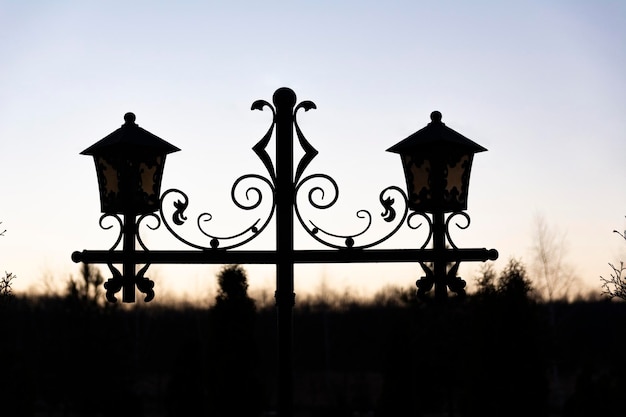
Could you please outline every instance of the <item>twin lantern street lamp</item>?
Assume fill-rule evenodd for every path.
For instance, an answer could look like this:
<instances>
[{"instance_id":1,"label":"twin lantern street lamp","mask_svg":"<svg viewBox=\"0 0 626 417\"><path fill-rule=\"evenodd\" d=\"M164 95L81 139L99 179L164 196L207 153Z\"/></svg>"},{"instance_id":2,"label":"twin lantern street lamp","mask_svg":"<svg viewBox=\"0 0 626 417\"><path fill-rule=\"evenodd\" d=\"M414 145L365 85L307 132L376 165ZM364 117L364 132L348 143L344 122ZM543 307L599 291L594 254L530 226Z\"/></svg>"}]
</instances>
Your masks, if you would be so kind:
<instances>
[{"instance_id":1,"label":"twin lantern street lamp","mask_svg":"<svg viewBox=\"0 0 626 417\"><path fill-rule=\"evenodd\" d=\"M460 262L496 260L498 256L496 249L459 249L451 239L449 231L452 218L460 215L466 222L458 228L468 228L470 220L466 213L470 172L474 154L487 150L445 125L440 112L434 111L428 125L387 150L401 156L407 187L406 193L397 186L386 187L380 194L382 224L388 227L383 237L370 238L374 216L367 210L359 210L356 216L367 224L355 234L343 235L329 232L313 221L305 218L301 209L304 203L314 210L330 209L338 199L338 186L334 179L325 174L314 174L303 177L304 172L318 152L305 138L297 122L297 111L315 109L316 105L310 101L297 102L295 93L289 88L280 88L274 94L272 104L264 100L254 101L252 110L271 109L272 121L266 134L252 149L264 164L269 176L247 174L237 179L232 186L231 197L235 205L242 210L263 211L261 216L232 236L218 236L206 229L213 216L209 213L199 214L196 224L202 242L193 241L188 236L186 209L190 199L180 190L170 189L161 194L160 189L166 155L180 149L138 126L133 113L127 113L121 127L81 153L94 157L100 192L101 211L100 226L105 230L103 219L112 217L119 225L119 235L110 250L85 250L71 254L74 262L107 264L113 276L105 284L107 301L116 302L115 294L121 290L123 302L134 302L136 289L145 294L145 302L154 298L154 283L144 276L150 264L275 264L279 343L279 410L282 416L291 414L292 391L291 368L291 325L294 300L294 263L329 263L418 262L426 274L416 282L419 297L426 297L434 286L434 300L443 301L448 298L448 289L460 296L465 295L465 282L456 275ZM175 238L192 249L186 250L148 250L142 239L139 226L150 218L157 226L146 226L155 231L162 223ZM391 237L405 224L412 229L428 224L427 238L418 249L372 249ZM258 236L275 216L276 250L235 250ZM309 236L330 249L320 250L294 250L294 215ZM294 173L294 129L303 153ZM265 151L275 130L275 159ZM241 188L245 189L245 202L238 195ZM267 196L269 204L261 204ZM122 273L116 266L122 264Z\"/></svg>"}]
</instances>

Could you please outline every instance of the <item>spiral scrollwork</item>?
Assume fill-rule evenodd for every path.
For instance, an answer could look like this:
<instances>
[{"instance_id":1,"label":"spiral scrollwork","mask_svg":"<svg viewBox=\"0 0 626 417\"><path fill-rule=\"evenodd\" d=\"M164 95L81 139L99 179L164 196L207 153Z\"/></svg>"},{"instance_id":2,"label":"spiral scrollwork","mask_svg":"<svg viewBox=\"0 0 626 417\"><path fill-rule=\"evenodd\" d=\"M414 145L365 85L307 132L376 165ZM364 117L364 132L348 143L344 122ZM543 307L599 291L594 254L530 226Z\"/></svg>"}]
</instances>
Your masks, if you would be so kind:
<instances>
[{"instance_id":1,"label":"spiral scrollwork","mask_svg":"<svg viewBox=\"0 0 626 417\"><path fill-rule=\"evenodd\" d=\"M138 290L146 295L144 299L145 302L149 302L153 299L155 295L154 288L154 282L147 277L144 276L150 264L146 264L138 271L135 277L135 284Z\"/></svg>"},{"instance_id":2,"label":"spiral scrollwork","mask_svg":"<svg viewBox=\"0 0 626 417\"><path fill-rule=\"evenodd\" d=\"M326 209L333 206L338 201L339 189L337 183L333 178L325 174L312 174L305 178L296 185L295 191L296 197L302 185L316 179L320 179L329 183L332 187L332 194L328 201L323 201L327 199L327 194L324 187L319 185L311 187L308 193L308 203L317 209ZM297 203L296 205L296 213L299 212Z\"/></svg>"},{"instance_id":3,"label":"spiral scrollwork","mask_svg":"<svg viewBox=\"0 0 626 417\"><path fill-rule=\"evenodd\" d=\"M117 301L115 294L121 290L124 285L124 278L121 272L110 262L106 263L110 271L112 276L103 284L106 291L105 296L108 301L113 303ZM151 301L154 297L154 282L143 276L151 264L147 262L132 279L136 285L138 290L146 294L145 301ZM135 238L143 250L147 251L148 249L139 233L140 227L143 223L151 230L155 230L159 228L161 221L158 216L153 213L149 213L140 216L137 220L135 231ZM124 223L120 216L115 214L103 214L99 220L99 224L102 229L108 230L114 227L114 225L106 225L105 221L109 219L114 219L119 229L119 233L115 242L110 249L112 251L119 246L124 235ZM135 221L135 219L126 218L126 221ZM146 223L151 220L155 221L155 224Z\"/></svg>"},{"instance_id":4,"label":"spiral scrollwork","mask_svg":"<svg viewBox=\"0 0 626 417\"><path fill-rule=\"evenodd\" d=\"M409 213L407 220L407 225L411 230L416 230L421 227L424 220L428 225L428 233L427 237L422 245L419 249L425 249L429 242L431 241L433 232L433 224L431 219L426 213L422 212L414 212ZM418 217L422 217L418 223Z\"/></svg>"},{"instance_id":5,"label":"spiral scrollwork","mask_svg":"<svg viewBox=\"0 0 626 417\"><path fill-rule=\"evenodd\" d=\"M138 271L135 277L135 284L138 290L146 295L144 299L145 303L150 301L155 297L154 286L154 282L147 277L144 276L151 264L152 263L147 263ZM143 250L148 251L148 249L141 238L140 232L140 225L144 224L151 230L155 230L159 228L161 224L161 220L160 217L153 213L149 213L140 216L137 222L137 241ZM150 220L154 221L155 225L148 223Z\"/></svg>"},{"instance_id":6,"label":"spiral scrollwork","mask_svg":"<svg viewBox=\"0 0 626 417\"><path fill-rule=\"evenodd\" d=\"M106 291L105 296L108 302L114 303L118 301L115 294L121 290L124 284L124 278L117 268L116 268L110 263L106 263L112 275L112 278L110 278L103 284ZM137 273L133 278L135 284L138 290L146 295L144 299L145 303L150 301L155 297L154 286L154 282L147 277L144 276L146 272L151 264L145 264Z\"/></svg>"},{"instance_id":7,"label":"spiral scrollwork","mask_svg":"<svg viewBox=\"0 0 626 417\"><path fill-rule=\"evenodd\" d=\"M237 179L231 189L231 199L240 209L247 210L252 210L257 208L261 203L263 199L263 191L257 186L248 186L243 194L245 196L246 202L241 202L238 196L237 190L240 188L240 184L247 180L256 179L266 184L272 191L271 195L273 195L274 187L272 183L265 177L255 174L247 174Z\"/></svg>"},{"instance_id":8,"label":"spiral scrollwork","mask_svg":"<svg viewBox=\"0 0 626 417\"><path fill-rule=\"evenodd\" d=\"M110 250L114 250L120 243L123 237L123 221L118 215L114 214L103 214L99 220L99 225L103 230L107 230L112 229L114 225L105 226L105 220L110 219L115 219L119 228L119 232L114 244L111 246Z\"/></svg>"},{"instance_id":9,"label":"spiral scrollwork","mask_svg":"<svg viewBox=\"0 0 626 417\"><path fill-rule=\"evenodd\" d=\"M457 211L450 214L447 219L445 225L445 229L446 237L452 248L457 249L458 248L451 238L450 233L450 223L453 218L457 216L463 217L465 221L465 224L454 223L459 229L464 230L468 228L470 224L470 218L468 214L464 212Z\"/></svg>"},{"instance_id":10,"label":"spiral scrollwork","mask_svg":"<svg viewBox=\"0 0 626 417\"><path fill-rule=\"evenodd\" d=\"M295 192L296 196L294 205L296 216L302 226L310 236L323 245L337 249L363 249L377 245L388 239L397 232L407 217L408 209L407 200L404 191L396 186L387 187L380 193L379 200L384 210L381 214L382 219L387 223L395 224L391 230L382 237L370 242L361 243L357 244L358 238L364 238L371 229L373 222L373 217L370 211L361 209L356 212L356 218L365 220L365 224L357 233L347 234L340 234L331 232L321 227L314 220L304 220L298 197L300 191L308 187L307 198L305 199L310 207L320 210L330 209L338 201L339 189L335 180L328 175L319 173L307 176L296 185ZM400 217L395 206L397 200L403 201L403 205ZM310 186L315 180L320 181L325 187L318 182Z\"/></svg>"},{"instance_id":11,"label":"spiral scrollwork","mask_svg":"<svg viewBox=\"0 0 626 417\"><path fill-rule=\"evenodd\" d=\"M198 249L230 249L241 246L252 240L264 230L272 218L275 206L274 197L274 184L268 179L260 175L249 174L238 178L234 183L231 189L231 198L233 202L239 209L251 211L258 208L264 200L265 196L269 197L268 210L263 217L259 217L246 227L237 233L224 236L218 235L207 229L214 217L210 212L204 212L198 215L196 222L197 230L203 237L209 239L208 244L194 243L175 229L184 225L187 219L185 212L189 205L189 199L185 193L176 189L171 189L164 192L161 198L161 217L165 226L176 239L188 246ZM170 217L164 213L165 208L170 207L170 203L174 210ZM245 185L248 181L255 181L257 183ZM265 185L262 188L258 183Z\"/></svg>"},{"instance_id":12,"label":"spiral scrollwork","mask_svg":"<svg viewBox=\"0 0 626 417\"><path fill-rule=\"evenodd\" d=\"M156 230L160 227L161 223L160 217L153 213L148 213L148 214L141 215L137 221L137 240L142 249L147 251L148 249L144 243L141 237L140 230L140 226L145 223L145 226L152 230ZM152 220L157 223L153 226L147 222Z\"/></svg>"},{"instance_id":13,"label":"spiral scrollwork","mask_svg":"<svg viewBox=\"0 0 626 417\"><path fill-rule=\"evenodd\" d=\"M118 269L114 267L111 263L106 263L112 275L112 278L110 278L104 283L104 287L106 291L105 296L108 302L114 303L117 302L117 297L116 299L115 294L121 290L123 285L123 278L121 274Z\"/></svg>"},{"instance_id":14,"label":"spiral scrollwork","mask_svg":"<svg viewBox=\"0 0 626 417\"><path fill-rule=\"evenodd\" d=\"M117 301L115 294L121 290L123 281L122 276L118 269L113 266L112 263L106 263L113 276L104 283L104 287L106 291L105 296L108 301L113 303ZM109 219L113 219L116 221L119 231L117 238L109 250L113 251L119 245L123 237L123 222L119 215L113 214L103 214L99 220L99 226L104 230L108 230L114 227L114 225L105 225L105 221Z\"/></svg>"}]
</instances>

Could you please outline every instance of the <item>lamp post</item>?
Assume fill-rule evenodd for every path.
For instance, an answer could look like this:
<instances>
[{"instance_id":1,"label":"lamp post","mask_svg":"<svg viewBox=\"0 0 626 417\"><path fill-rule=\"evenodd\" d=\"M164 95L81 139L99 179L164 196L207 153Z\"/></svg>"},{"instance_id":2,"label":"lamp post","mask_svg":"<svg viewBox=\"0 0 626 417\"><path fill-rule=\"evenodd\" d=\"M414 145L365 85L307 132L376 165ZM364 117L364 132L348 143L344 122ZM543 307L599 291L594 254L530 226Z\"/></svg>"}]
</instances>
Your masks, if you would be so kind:
<instances>
[{"instance_id":1,"label":"lamp post","mask_svg":"<svg viewBox=\"0 0 626 417\"><path fill-rule=\"evenodd\" d=\"M124 262L122 274L116 273L105 285L108 301L115 301L113 294L123 288L123 302L135 302L135 284L143 292L147 294L146 301L150 301L154 296L153 283L145 279L141 275L137 276L132 258L135 251L135 238L138 233L136 220L138 215L150 214L158 210L160 203L159 198L163 171L166 155L179 149L138 126L135 122L136 118L132 112L124 115L125 122L121 127L80 153L93 156L98 180L102 214L109 215L121 214L123 218L122 226L123 252L127 254L129 259Z\"/></svg>"},{"instance_id":2,"label":"lamp post","mask_svg":"<svg viewBox=\"0 0 626 417\"><path fill-rule=\"evenodd\" d=\"M487 149L446 126L442 121L442 113L434 110L431 114L431 123L387 150L401 155L407 186L408 204L411 211L432 213L432 228L433 248L437 256L445 257L445 251L447 227L444 221L446 212L461 212L467 208L467 200L471 167L474 154ZM441 259L434 262L434 271L421 264L427 275L417 283L420 295L430 290L434 283L435 289L435 298L439 300L447 298L447 287L459 294L464 294L465 282L455 277L458 266L452 267L448 276L445 260ZM454 245L451 239L447 240Z\"/></svg>"},{"instance_id":3,"label":"lamp post","mask_svg":"<svg viewBox=\"0 0 626 417\"><path fill-rule=\"evenodd\" d=\"M454 244L449 233L450 218L462 215L469 225L469 216L465 213L469 175L473 154L485 149L445 126L436 112L430 124L388 150L401 154L409 193L396 186L389 186L378 195L383 209L379 221L388 228L382 237L372 237L374 216L367 210L358 210L357 217L367 223L358 232L346 235L330 232L305 215L302 209L306 202L313 211L332 208L338 198L338 184L327 174L303 174L318 152L305 138L297 122L298 111L316 109L312 101L297 102L295 93L290 88L280 88L273 94L273 104L263 100L254 101L252 110L271 109L272 120L266 135L252 148L264 165L269 175L247 174L237 179L232 187L231 198L240 209L253 211L265 208L263 215L231 236L217 236L205 228L212 218L210 213L199 214L196 224L204 241L193 240L186 235L187 211L190 200L182 190L170 189L159 195L160 178L166 154L179 149L141 129L132 131L145 138L159 139L149 145L154 152L126 151L126 144L106 155L117 163L110 162L98 152L112 135L116 139L125 126L83 152L95 157L98 174L103 215L100 220L101 228L105 217L113 217L119 224L120 234L110 250L85 250L72 253L73 262L106 263L114 276L106 284L108 301L115 301L115 293L124 288L123 302L134 302L134 283L151 300L154 295L152 282L144 276L150 264L276 264L276 294L278 341L278 370L279 416L284 417L293 415L292 316L294 302L294 264L307 263L418 262L427 275L416 282L420 296L425 296L434 284L436 300L445 301L448 289L463 296L465 282L456 276L460 262L496 260L497 250L481 248L461 249ZM192 249L186 250L149 250L143 242L138 226L148 217L156 221L155 231L162 223L174 237ZM389 239L403 226L416 229L425 223L429 224L428 236L419 248L411 249L374 249L377 245ZM273 218L276 225L276 250L236 250L261 234ZM309 236L329 248L321 250L295 250L294 245L294 224L296 219ZM122 198L133 210L105 210L105 199L114 194ZM304 153L294 172L294 131ZM275 131L276 153L273 162L266 149ZM248 180L256 183L246 188L246 201L239 200L237 192ZM111 190L111 178L128 185L124 192ZM135 186L139 180L152 179L151 186ZM130 134L115 142L135 142ZM142 156L152 157L152 164L141 160ZM123 274L115 268L115 264L123 264ZM115 250L123 239L123 250ZM143 250L135 250L135 239ZM433 248L427 248L432 237ZM137 274L136 266L144 264ZM261 204L267 196L269 204ZM159 158L160 166L153 162Z\"/></svg>"}]
</instances>

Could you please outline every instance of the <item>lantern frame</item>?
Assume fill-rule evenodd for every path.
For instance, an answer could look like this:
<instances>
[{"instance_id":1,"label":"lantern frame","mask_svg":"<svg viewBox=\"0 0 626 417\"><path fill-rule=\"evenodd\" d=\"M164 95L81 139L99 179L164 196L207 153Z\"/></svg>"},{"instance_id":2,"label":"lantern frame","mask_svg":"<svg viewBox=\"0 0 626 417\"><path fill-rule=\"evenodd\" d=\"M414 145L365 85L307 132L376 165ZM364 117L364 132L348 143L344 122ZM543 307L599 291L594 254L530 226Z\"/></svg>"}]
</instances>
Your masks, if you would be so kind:
<instances>
[{"instance_id":1,"label":"lantern frame","mask_svg":"<svg viewBox=\"0 0 626 417\"><path fill-rule=\"evenodd\" d=\"M400 154L404 170L409 208L417 212L432 213L458 212L467 209L467 201L471 168L474 154L488 150L445 125L442 121L442 114L438 111L432 111L431 116L431 122L426 126L390 148L386 151Z\"/></svg>"},{"instance_id":2,"label":"lantern frame","mask_svg":"<svg viewBox=\"0 0 626 417\"><path fill-rule=\"evenodd\" d=\"M80 154L93 156L98 182L101 208L101 212L107 214L127 214L132 213L138 215L153 213L159 210L160 204L160 192L166 155L181 150L135 124L136 117L133 113L129 112L124 115L125 123L118 129L86 149Z\"/></svg>"}]
</instances>

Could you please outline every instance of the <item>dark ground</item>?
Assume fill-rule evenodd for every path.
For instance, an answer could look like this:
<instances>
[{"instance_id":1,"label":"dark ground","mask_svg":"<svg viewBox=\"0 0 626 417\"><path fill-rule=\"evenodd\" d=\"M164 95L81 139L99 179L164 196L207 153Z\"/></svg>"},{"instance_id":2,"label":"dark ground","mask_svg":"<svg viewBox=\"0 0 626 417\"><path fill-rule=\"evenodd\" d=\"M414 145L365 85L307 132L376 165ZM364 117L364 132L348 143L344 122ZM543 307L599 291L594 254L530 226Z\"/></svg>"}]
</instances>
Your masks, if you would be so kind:
<instances>
[{"instance_id":1,"label":"dark ground","mask_svg":"<svg viewBox=\"0 0 626 417\"><path fill-rule=\"evenodd\" d=\"M449 415L460 416L624 416L623 396L626 391L626 361L623 354L626 343L626 303L604 301L540 304L524 299L470 296L462 303L451 302L445 309L407 298L374 303L353 303L332 308L322 302L296 303L294 327L295 409L298 416L403 416ZM247 319L212 309L164 307L155 302L149 304L97 306L61 298L15 298L0 309L0 392L2 416L197 416L222 415L220 405L243 410L249 415L270 415L276 404L276 313L273 307L260 308Z\"/></svg>"}]
</instances>

